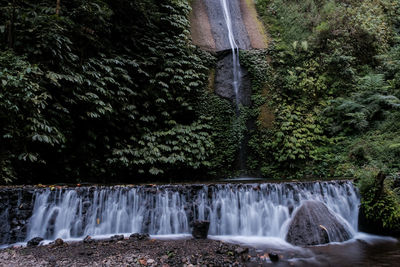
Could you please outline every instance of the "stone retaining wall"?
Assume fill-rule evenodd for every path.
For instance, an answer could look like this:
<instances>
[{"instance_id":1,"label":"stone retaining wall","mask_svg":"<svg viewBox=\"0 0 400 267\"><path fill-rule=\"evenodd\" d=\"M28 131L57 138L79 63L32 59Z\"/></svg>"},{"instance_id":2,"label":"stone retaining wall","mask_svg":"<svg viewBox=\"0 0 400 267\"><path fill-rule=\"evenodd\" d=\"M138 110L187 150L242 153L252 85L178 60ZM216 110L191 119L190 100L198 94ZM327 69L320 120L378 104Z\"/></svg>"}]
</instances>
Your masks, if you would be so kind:
<instances>
[{"instance_id":1,"label":"stone retaining wall","mask_svg":"<svg viewBox=\"0 0 400 267\"><path fill-rule=\"evenodd\" d=\"M26 235L27 227L27 223L32 214L33 206L33 202L34 188L25 189L27 188L0 188L0 244L7 244L24 241Z\"/></svg>"}]
</instances>

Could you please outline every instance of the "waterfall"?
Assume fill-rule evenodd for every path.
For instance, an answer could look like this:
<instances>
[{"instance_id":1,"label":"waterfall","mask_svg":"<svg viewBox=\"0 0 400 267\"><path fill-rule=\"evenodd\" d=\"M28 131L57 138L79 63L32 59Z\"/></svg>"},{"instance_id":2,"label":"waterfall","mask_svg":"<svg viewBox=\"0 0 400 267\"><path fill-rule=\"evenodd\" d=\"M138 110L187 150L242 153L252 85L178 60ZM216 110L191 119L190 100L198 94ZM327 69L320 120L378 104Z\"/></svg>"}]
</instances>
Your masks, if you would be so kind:
<instances>
[{"instance_id":1,"label":"waterfall","mask_svg":"<svg viewBox=\"0 0 400 267\"><path fill-rule=\"evenodd\" d=\"M228 38L231 50L232 50L233 79L232 84L234 90L236 101L236 111L238 115L239 110L239 106L240 100L239 95L240 79L241 75L240 71L239 52L239 48L237 44L236 43L234 36L231 16L227 0L220 0L222 6L223 12L224 17L227 29Z\"/></svg>"},{"instance_id":2,"label":"waterfall","mask_svg":"<svg viewBox=\"0 0 400 267\"><path fill-rule=\"evenodd\" d=\"M187 234L191 232L191 222L195 220L210 220L210 226L209 235L222 235L263 236L284 238L294 210L307 200L317 200L323 202L334 214L342 219L356 231L357 223L359 199L357 192L350 181L330 182L280 183L250 184L188 185L142 186L88 187L81 188L39 189L34 193L34 206L31 218L29 220L26 240L38 236L52 240L59 238L67 239L74 238L82 238L87 235L102 235L141 232L157 235L174 234Z\"/></svg>"},{"instance_id":3,"label":"waterfall","mask_svg":"<svg viewBox=\"0 0 400 267\"><path fill-rule=\"evenodd\" d=\"M229 43L232 53L232 71L233 76L232 85L234 92L235 96L236 116L239 117L239 104L241 103L239 90L241 83L241 71L239 56L239 48L235 40L231 15L230 9L227 0L220 0L221 6L222 6L223 14L226 26ZM241 171L244 171L246 169L245 158L246 158L244 146L243 140L239 145L239 166Z\"/></svg>"}]
</instances>

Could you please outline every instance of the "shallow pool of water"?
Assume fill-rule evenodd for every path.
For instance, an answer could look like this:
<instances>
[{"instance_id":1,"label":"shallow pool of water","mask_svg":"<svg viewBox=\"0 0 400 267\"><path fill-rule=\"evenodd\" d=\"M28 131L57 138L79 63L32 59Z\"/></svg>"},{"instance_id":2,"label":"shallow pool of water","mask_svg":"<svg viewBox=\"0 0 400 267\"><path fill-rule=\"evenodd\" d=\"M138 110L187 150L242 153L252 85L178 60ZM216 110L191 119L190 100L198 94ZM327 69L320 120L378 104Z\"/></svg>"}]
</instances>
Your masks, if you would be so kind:
<instances>
[{"instance_id":1,"label":"shallow pool of water","mask_svg":"<svg viewBox=\"0 0 400 267\"><path fill-rule=\"evenodd\" d=\"M399 240L391 237L386 237L371 235L363 233L358 233L353 239L342 243L332 243L325 245L315 246L303 248L291 245L280 238L262 237L230 236L211 236L211 238L255 248L256 252L252 256L264 259L265 265L274 264L274 266L400 266L400 244ZM271 252L279 255L280 259L278 263L272 263L268 256Z\"/></svg>"}]
</instances>

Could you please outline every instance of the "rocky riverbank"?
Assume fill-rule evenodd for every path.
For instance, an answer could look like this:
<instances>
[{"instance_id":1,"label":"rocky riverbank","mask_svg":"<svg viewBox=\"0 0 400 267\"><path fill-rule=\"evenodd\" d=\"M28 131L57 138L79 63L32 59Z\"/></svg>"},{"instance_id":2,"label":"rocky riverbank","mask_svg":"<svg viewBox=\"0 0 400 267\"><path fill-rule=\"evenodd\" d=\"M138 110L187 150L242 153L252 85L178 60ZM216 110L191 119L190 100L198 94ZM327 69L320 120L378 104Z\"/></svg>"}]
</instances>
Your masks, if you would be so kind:
<instances>
[{"instance_id":1,"label":"rocky riverbank","mask_svg":"<svg viewBox=\"0 0 400 267\"><path fill-rule=\"evenodd\" d=\"M171 266L258 266L268 264L268 261L257 256L255 250L244 247L219 241L206 239L202 240L189 239L181 240L157 240L153 239L141 240L137 238L112 238L107 240L88 240L84 241L67 243L60 240L48 245L35 247L17 247L5 249L0 251L0 266L162 266L166 267Z\"/></svg>"}]
</instances>

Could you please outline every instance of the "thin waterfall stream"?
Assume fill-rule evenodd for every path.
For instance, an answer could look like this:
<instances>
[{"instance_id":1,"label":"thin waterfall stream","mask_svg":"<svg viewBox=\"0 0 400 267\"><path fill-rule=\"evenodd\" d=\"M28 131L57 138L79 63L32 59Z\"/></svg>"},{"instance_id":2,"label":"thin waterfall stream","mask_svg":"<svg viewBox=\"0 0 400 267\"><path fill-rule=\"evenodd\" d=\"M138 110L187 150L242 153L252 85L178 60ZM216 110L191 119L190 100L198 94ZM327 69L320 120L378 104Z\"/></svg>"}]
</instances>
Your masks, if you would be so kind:
<instances>
[{"instance_id":1,"label":"thin waterfall stream","mask_svg":"<svg viewBox=\"0 0 400 267\"><path fill-rule=\"evenodd\" d=\"M239 95L240 81L241 75L240 71L239 48L235 40L231 16L227 0L220 0L227 29L227 33L230 46L232 53L232 66L233 78L232 85L234 90L236 101L235 100L236 107L236 111L238 117L239 114L239 109L240 99Z\"/></svg>"},{"instance_id":2,"label":"thin waterfall stream","mask_svg":"<svg viewBox=\"0 0 400 267\"><path fill-rule=\"evenodd\" d=\"M239 91L241 86L241 70L239 54L239 47L235 39L235 37L229 3L231 3L227 0L219 0L223 11L223 15L225 22L227 31L226 33L228 37L230 47L232 56L232 86L235 96L235 105L236 117L239 118L240 114L241 94ZM245 145L243 140L241 140L239 145L239 149L238 158L240 171L242 172L246 170L246 155L244 147Z\"/></svg>"}]
</instances>

